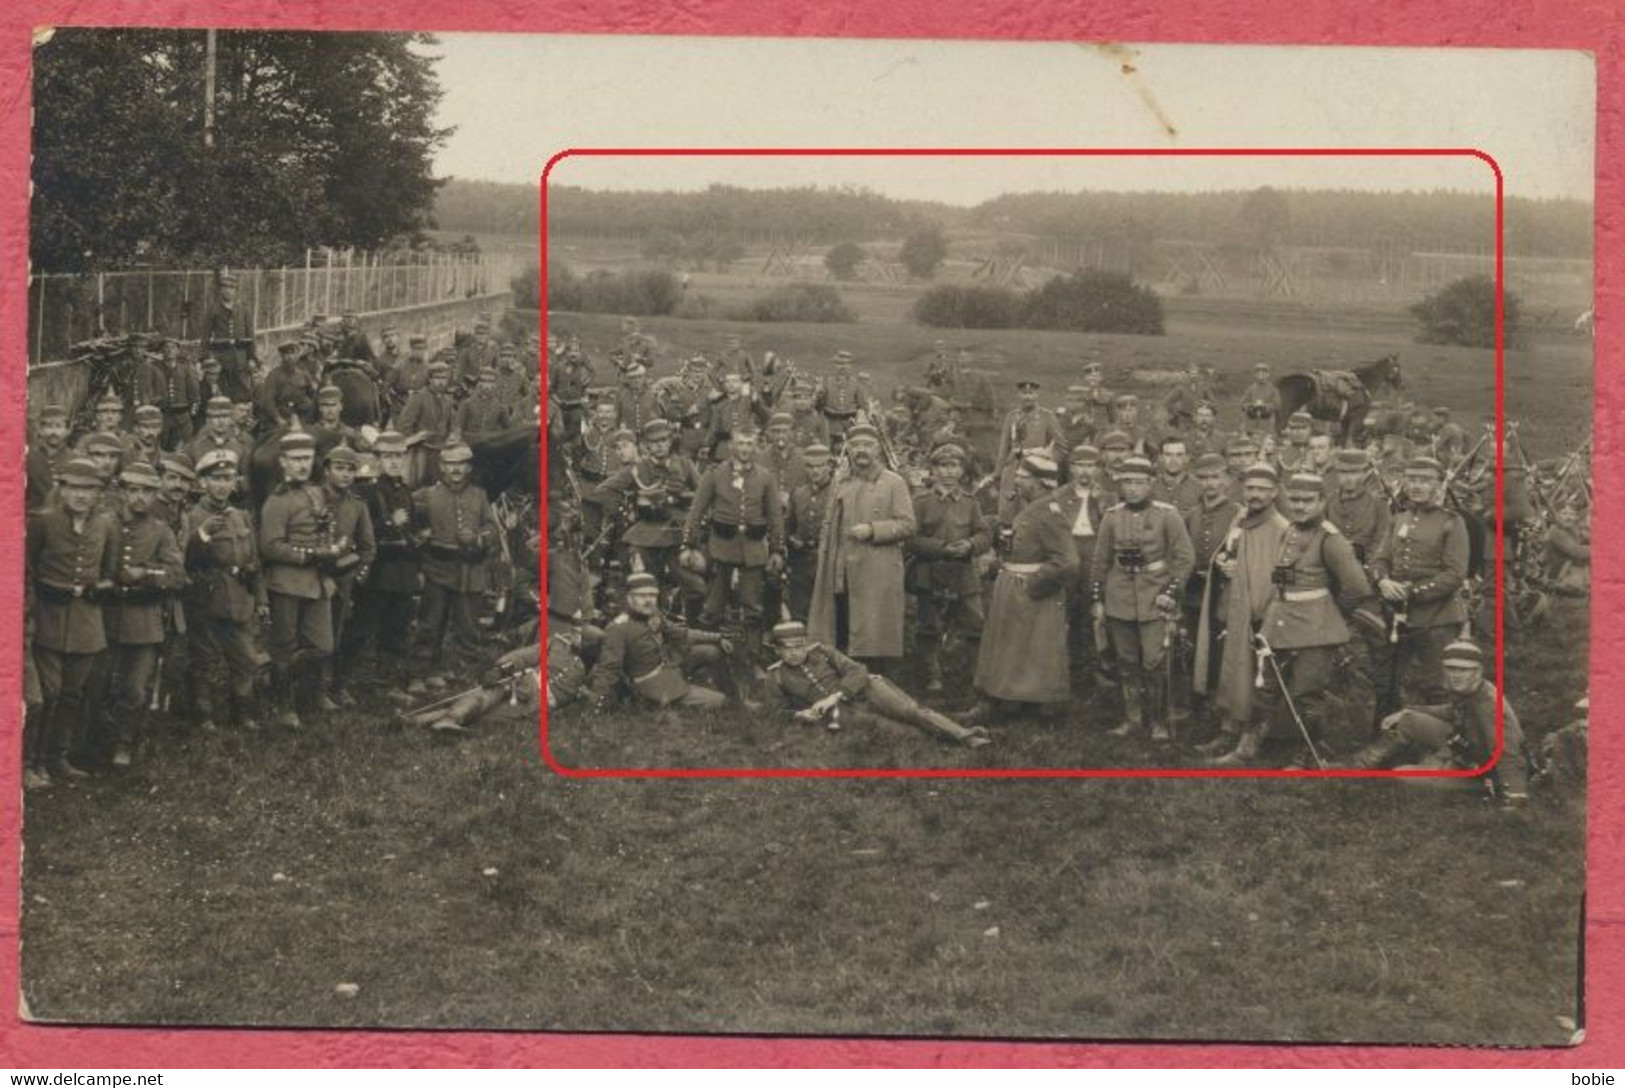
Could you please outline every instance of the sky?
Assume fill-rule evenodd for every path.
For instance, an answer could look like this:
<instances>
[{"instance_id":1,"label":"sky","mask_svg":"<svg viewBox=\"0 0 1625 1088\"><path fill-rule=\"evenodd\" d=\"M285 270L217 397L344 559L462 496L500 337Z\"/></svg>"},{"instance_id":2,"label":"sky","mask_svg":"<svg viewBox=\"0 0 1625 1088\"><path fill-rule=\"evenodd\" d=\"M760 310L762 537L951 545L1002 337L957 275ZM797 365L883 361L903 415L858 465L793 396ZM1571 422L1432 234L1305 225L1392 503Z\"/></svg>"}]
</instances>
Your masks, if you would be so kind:
<instances>
[{"instance_id":1,"label":"sky","mask_svg":"<svg viewBox=\"0 0 1625 1088\"><path fill-rule=\"evenodd\" d=\"M552 154L570 148L723 147L1477 147L1498 160L1512 196L1592 198L1596 75L1591 56L1580 52L1225 46L1096 46L1087 44L447 34L433 50L443 88L439 122L458 127L435 164L440 175L513 182L534 182ZM1276 157L1236 159L1132 158L914 159L666 158L566 159L551 174L552 182L613 189L696 189L717 181L751 187L859 185L896 197L973 204L1008 191L1098 189L1196 190L1258 186L1493 191L1490 167L1472 158L1297 159Z\"/></svg>"}]
</instances>

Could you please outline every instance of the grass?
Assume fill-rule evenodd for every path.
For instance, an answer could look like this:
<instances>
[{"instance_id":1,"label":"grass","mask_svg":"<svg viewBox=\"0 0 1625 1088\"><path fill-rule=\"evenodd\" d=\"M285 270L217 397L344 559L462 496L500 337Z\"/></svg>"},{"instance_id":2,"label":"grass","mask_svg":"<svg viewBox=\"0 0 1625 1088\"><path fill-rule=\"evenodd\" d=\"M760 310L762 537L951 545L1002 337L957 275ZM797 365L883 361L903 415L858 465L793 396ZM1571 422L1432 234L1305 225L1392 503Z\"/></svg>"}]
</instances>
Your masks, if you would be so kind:
<instances>
[{"instance_id":1,"label":"grass","mask_svg":"<svg viewBox=\"0 0 1625 1088\"><path fill-rule=\"evenodd\" d=\"M458 740L395 727L366 709L301 733L174 739L127 774L27 798L21 971L28 1010L37 1018L137 1023L459 1027L1562 1045L1571 1039L1584 868L1580 806L1543 803L1512 816L1475 800L1377 781L1129 780L582 780L557 777L540 762L533 714L504 709ZM715 716L561 715L551 723L557 756L571 764L850 766L1150 765L1163 757L1082 724L1058 730L1015 721L986 749L967 753L904 731L827 733L730 711ZM1475 413L1487 397L1485 355L1405 345L1403 324L1369 314L1322 326L1313 315L1260 307L1239 314L1176 308L1163 339L1101 338L1117 387L1133 374L1197 357L1223 369L1231 390L1254 357L1286 365L1401 347L1420 396ZM716 347L727 330L811 361L849 343L883 382L920 374L936 333L866 319L845 329L646 321L647 329L685 350ZM1558 455L1579 440L1589 409L1589 347L1553 337L1510 363L1509 397L1538 456ZM1587 682L1583 612L1571 610L1507 652L1511 699L1534 739L1566 723ZM1085 337L1022 332L964 339L1006 367L1061 382ZM591 339L609 337L613 319L567 318Z\"/></svg>"}]
</instances>

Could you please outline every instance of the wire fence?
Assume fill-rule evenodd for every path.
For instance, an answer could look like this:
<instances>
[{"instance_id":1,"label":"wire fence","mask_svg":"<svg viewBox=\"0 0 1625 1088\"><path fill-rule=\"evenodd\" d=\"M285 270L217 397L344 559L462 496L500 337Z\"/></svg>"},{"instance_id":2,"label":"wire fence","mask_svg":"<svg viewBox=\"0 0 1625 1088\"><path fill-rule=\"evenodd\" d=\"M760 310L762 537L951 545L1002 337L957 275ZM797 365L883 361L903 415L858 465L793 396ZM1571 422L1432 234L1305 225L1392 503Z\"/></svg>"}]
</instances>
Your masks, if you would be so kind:
<instances>
[{"instance_id":1,"label":"wire fence","mask_svg":"<svg viewBox=\"0 0 1625 1088\"><path fill-rule=\"evenodd\" d=\"M511 279L533 262L520 253L430 254L415 260L403 260L402 255L323 250L309 252L304 266L233 270L237 283L236 310L251 317L258 336L302 326L317 314L335 318L347 310L363 314L406 310L507 291ZM104 337L151 330L190 343L202 337L218 292L215 270L144 270L85 274L42 274L29 277L29 366L66 359L73 344Z\"/></svg>"}]
</instances>

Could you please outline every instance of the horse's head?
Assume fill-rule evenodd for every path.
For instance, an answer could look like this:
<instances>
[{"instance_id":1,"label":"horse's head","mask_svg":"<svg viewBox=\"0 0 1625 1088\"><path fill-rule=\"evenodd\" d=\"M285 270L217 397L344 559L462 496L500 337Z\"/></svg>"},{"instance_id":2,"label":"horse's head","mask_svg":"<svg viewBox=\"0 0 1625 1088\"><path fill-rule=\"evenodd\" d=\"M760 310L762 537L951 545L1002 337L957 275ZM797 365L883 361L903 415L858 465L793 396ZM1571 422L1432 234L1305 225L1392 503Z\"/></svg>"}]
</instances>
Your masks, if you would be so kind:
<instances>
[{"instance_id":1,"label":"horse's head","mask_svg":"<svg viewBox=\"0 0 1625 1088\"><path fill-rule=\"evenodd\" d=\"M1403 375L1397 352L1387 356L1380 360L1381 368L1380 373L1384 382L1397 391L1403 389Z\"/></svg>"}]
</instances>

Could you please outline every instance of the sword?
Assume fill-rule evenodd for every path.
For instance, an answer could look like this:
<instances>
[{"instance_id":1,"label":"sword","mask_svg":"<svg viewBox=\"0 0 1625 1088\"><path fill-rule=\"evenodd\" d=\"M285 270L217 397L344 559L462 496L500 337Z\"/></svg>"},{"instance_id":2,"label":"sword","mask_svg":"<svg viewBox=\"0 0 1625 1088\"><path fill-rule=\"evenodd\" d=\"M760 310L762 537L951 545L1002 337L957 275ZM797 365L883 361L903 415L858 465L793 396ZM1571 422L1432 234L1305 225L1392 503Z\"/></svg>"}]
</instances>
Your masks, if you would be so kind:
<instances>
[{"instance_id":1,"label":"sword","mask_svg":"<svg viewBox=\"0 0 1625 1088\"><path fill-rule=\"evenodd\" d=\"M1264 688L1264 668L1266 660L1279 686L1284 701L1318 768L1326 771L1326 765L1313 741L1307 728L1293 700L1275 654L1266 636L1258 631L1254 636L1259 658L1259 669L1255 686Z\"/></svg>"}]
</instances>

